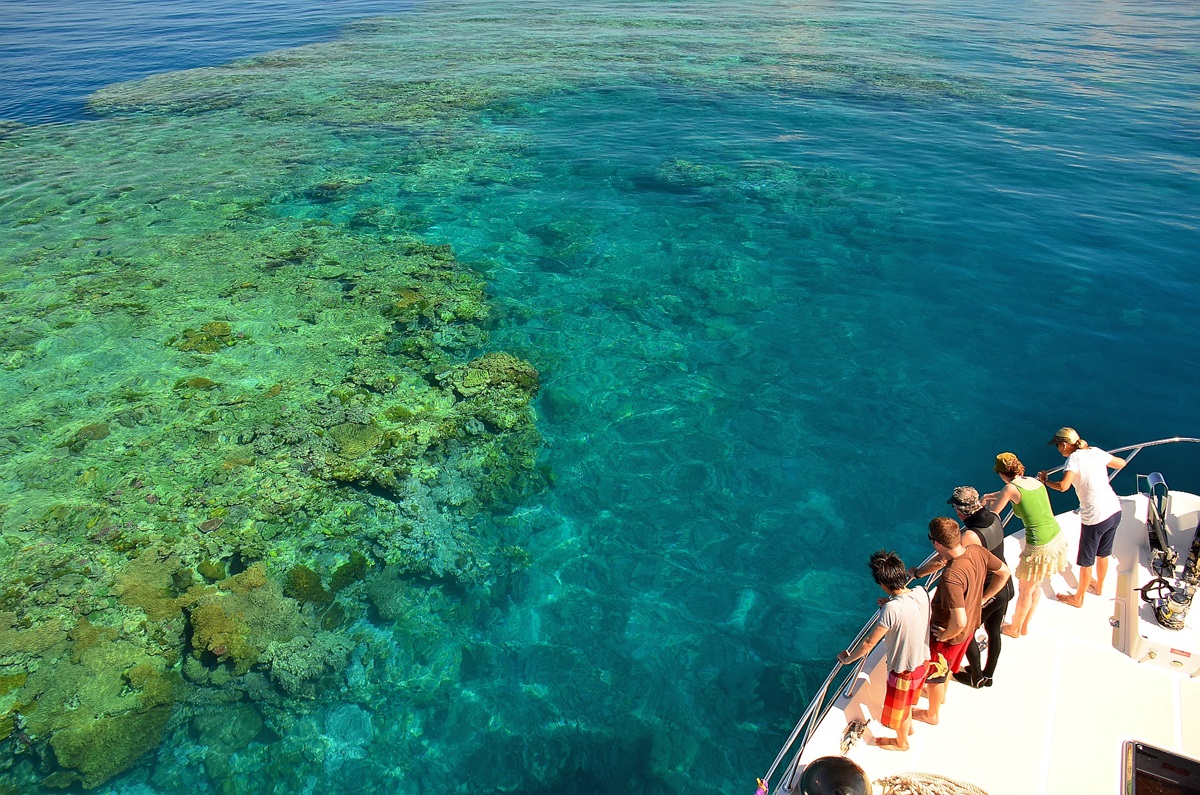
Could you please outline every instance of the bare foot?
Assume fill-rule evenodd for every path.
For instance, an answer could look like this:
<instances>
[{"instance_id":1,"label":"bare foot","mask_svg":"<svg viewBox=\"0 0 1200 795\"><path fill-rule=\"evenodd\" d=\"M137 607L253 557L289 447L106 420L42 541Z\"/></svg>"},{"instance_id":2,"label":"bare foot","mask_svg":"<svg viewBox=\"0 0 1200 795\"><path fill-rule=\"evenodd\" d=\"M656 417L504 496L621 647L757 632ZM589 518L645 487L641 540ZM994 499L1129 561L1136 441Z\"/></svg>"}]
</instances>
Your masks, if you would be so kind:
<instances>
[{"instance_id":1,"label":"bare foot","mask_svg":"<svg viewBox=\"0 0 1200 795\"><path fill-rule=\"evenodd\" d=\"M1088 592L1097 595L1102 595L1103 585L1094 581L1089 585Z\"/></svg>"},{"instance_id":2,"label":"bare foot","mask_svg":"<svg viewBox=\"0 0 1200 795\"><path fill-rule=\"evenodd\" d=\"M1083 594L1075 593L1069 594L1056 594L1056 599L1060 602L1077 608L1081 608L1084 600Z\"/></svg>"},{"instance_id":3,"label":"bare foot","mask_svg":"<svg viewBox=\"0 0 1200 795\"><path fill-rule=\"evenodd\" d=\"M907 751L910 747L906 744L901 745L897 738L877 738L875 742L876 746L886 750L901 751Z\"/></svg>"},{"instance_id":4,"label":"bare foot","mask_svg":"<svg viewBox=\"0 0 1200 795\"><path fill-rule=\"evenodd\" d=\"M1002 625L1002 634L1011 638L1016 638L1020 637L1018 630L1011 624Z\"/></svg>"},{"instance_id":5,"label":"bare foot","mask_svg":"<svg viewBox=\"0 0 1200 795\"><path fill-rule=\"evenodd\" d=\"M930 715L928 710L924 709L914 709L912 712L912 719L932 725L937 725L939 721L937 718Z\"/></svg>"}]
</instances>

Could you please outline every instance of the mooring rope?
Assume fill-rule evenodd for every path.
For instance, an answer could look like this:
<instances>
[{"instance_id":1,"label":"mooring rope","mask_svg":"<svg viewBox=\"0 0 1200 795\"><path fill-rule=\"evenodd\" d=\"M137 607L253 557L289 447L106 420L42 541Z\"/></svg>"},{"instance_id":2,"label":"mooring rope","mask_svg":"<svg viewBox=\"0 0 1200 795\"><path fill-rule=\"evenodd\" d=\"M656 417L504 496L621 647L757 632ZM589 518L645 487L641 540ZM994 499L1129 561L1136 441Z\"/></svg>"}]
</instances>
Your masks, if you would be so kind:
<instances>
[{"instance_id":1,"label":"mooring rope","mask_svg":"<svg viewBox=\"0 0 1200 795\"><path fill-rule=\"evenodd\" d=\"M874 784L881 788L881 795L988 795L985 791L972 784L957 781L941 775L916 772L903 773L875 780Z\"/></svg>"}]
</instances>

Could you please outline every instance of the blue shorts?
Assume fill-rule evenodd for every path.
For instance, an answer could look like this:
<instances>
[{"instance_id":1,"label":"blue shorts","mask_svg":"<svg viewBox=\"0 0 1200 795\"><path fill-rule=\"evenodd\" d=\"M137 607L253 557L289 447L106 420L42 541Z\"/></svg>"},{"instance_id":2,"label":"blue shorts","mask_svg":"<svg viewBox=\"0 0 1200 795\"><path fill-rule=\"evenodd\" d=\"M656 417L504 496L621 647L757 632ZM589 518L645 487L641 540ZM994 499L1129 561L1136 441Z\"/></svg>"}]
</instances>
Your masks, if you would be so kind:
<instances>
[{"instance_id":1,"label":"blue shorts","mask_svg":"<svg viewBox=\"0 0 1200 795\"><path fill-rule=\"evenodd\" d=\"M1087 567L1093 566L1097 557L1106 557L1111 555L1116 529L1120 522L1121 512L1119 511L1108 518L1094 525L1081 525L1080 539L1076 563L1080 566Z\"/></svg>"}]
</instances>

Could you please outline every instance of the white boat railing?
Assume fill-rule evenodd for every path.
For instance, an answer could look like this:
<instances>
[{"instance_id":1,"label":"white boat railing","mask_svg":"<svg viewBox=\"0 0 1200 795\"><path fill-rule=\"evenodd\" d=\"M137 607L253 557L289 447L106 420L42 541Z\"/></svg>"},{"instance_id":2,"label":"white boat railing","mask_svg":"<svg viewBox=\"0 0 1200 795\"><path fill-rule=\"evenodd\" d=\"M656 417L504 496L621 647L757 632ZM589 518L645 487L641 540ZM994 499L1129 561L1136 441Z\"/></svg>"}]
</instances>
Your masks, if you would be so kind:
<instances>
[{"instance_id":1,"label":"white boat railing","mask_svg":"<svg viewBox=\"0 0 1200 795\"><path fill-rule=\"evenodd\" d=\"M773 792L777 795L786 795L795 792L802 770L799 763L812 733L833 707L839 696L848 698L866 657L848 666L837 662L815 694L766 774L758 780L758 795ZM1113 456L1129 452L1125 459L1127 465L1144 449L1178 443L1200 443L1200 438L1184 437L1172 437L1108 450ZM792 759L777 786L771 791L769 782L783 760L795 746ZM879 615L878 611L861 628L848 648L853 648L874 626ZM940 569L927 576L926 587L933 586L941 573ZM1013 514L1010 506L1001 518L1006 527ZM1065 463L1047 472L1051 474L1064 470ZM935 552L924 560L922 566L930 562L937 556ZM1115 470L1109 477L1110 482L1123 470Z\"/></svg>"}]
</instances>

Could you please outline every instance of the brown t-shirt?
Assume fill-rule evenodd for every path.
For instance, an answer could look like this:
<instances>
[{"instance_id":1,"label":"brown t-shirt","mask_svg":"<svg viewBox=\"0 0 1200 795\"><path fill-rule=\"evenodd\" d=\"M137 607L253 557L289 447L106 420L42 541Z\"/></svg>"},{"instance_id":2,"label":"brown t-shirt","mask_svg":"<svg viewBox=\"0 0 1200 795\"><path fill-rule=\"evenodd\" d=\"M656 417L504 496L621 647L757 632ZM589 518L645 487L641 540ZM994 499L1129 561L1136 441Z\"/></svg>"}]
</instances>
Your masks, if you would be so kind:
<instances>
[{"instance_id":1,"label":"brown t-shirt","mask_svg":"<svg viewBox=\"0 0 1200 795\"><path fill-rule=\"evenodd\" d=\"M931 605L931 624L938 627L947 627L952 610L959 607L965 607L967 615L967 627L958 635L945 641L951 645L961 643L972 635L979 626L981 618L982 598L988 571L996 571L1003 565L1002 561L983 547L973 544L966 547L964 553L948 563L939 583Z\"/></svg>"}]
</instances>

